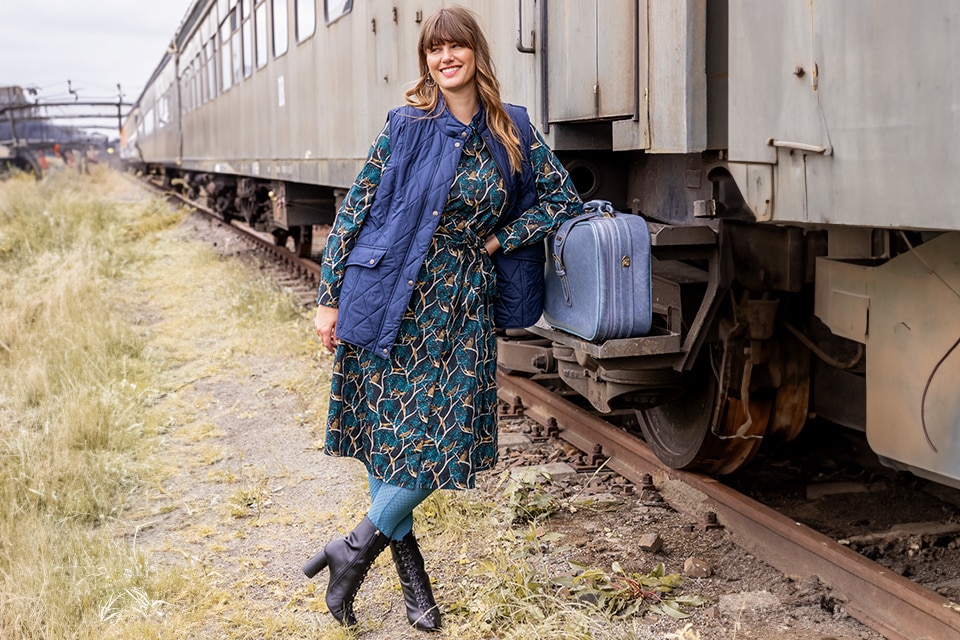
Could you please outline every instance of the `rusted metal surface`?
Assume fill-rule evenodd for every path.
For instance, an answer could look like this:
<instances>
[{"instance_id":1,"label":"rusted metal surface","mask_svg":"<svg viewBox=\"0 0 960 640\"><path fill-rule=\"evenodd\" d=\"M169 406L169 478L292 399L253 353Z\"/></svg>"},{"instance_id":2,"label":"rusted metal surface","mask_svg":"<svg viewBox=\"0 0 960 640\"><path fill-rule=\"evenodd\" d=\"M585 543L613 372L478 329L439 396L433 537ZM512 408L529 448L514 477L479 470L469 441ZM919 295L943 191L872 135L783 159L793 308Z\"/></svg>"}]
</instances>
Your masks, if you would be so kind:
<instances>
[{"instance_id":1,"label":"rusted metal surface","mask_svg":"<svg viewBox=\"0 0 960 640\"><path fill-rule=\"evenodd\" d=\"M646 476L652 476L662 488L676 481L700 494L700 514L705 504L717 515L718 524L727 527L736 542L784 573L805 576L814 575L846 598L844 606L849 613L887 638L899 640L922 640L960 637L960 612L950 608L950 601L855 553L829 538L785 517L709 477L665 468L642 441L556 396L531 380L499 374L498 396L514 405L520 397L526 415L543 424L553 421L559 427L561 436L585 452L600 446L609 467L640 486Z\"/></svg>"}]
</instances>

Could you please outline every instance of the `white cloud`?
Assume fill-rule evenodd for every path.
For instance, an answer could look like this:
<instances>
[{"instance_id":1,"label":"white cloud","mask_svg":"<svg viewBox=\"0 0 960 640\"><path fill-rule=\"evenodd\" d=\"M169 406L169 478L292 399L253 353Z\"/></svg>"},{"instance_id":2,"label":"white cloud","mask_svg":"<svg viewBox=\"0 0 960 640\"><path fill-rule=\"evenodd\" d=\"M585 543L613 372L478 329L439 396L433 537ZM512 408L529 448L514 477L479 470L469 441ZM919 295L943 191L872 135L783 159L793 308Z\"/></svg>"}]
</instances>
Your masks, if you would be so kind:
<instances>
[{"instance_id":1,"label":"white cloud","mask_svg":"<svg viewBox=\"0 0 960 640\"><path fill-rule=\"evenodd\" d=\"M126 100L135 100L160 59L192 0L0 0L0 86L14 85L39 87L44 95L67 95L67 79L83 98L116 97L116 84L121 83Z\"/></svg>"}]
</instances>

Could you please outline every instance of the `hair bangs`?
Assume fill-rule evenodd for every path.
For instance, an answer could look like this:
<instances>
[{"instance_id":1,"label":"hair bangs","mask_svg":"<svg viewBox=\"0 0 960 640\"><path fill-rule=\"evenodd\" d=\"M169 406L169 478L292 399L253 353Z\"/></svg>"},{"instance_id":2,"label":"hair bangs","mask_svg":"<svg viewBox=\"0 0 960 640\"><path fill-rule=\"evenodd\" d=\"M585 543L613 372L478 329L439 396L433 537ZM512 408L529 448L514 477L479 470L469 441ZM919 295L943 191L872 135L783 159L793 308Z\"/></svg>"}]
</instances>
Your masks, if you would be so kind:
<instances>
[{"instance_id":1,"label":"hair bangs","mask_svg":"<svg viewBox=\"0 0 960 640\"><path fill-rule=\"evenodd\" d=\"M458 44L476 50L475 34L477 29L477 24L471 24L468 14L446 9L438 12L434 21L430 24L425 24L421 36L421 43L423 50L427 51L434 46L450 42Z\"/></svg>"}]
</instances>

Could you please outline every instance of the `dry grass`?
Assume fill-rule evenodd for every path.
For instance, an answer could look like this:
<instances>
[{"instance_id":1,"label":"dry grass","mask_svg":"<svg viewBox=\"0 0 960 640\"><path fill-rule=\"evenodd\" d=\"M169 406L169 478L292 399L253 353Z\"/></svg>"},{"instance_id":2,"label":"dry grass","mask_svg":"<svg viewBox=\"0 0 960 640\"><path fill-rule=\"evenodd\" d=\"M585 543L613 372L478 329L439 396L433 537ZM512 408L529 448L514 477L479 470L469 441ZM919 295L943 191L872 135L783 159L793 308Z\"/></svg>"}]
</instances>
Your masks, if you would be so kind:
<instances>
[{"instance_id":1,"label":"dry grass","mask_svg":"<svg viewBox=\"0 0 960 640\"><path fill-rule=\"evenodd\" d=\"M322 581L294 587L261 570L257 555L230 558L245 570L224 574L211 560L240 538L256 536L261 526L303 526L296 518L267 508L279 486L302 482L296 470L265 471L259 463L231 462L222 432L201 400L186 400L176 391L208 380L247 375L244 355L273 354L322 365L316 343L307 339L309 320L288 295L203 246L180 241L167 232L186 217L158 199L148 199L117 175L104 170L88 177L60 173L41 182L18 178L0 183L0 638L49 639L326 638L347 640L363 633L336 628L324 613ZM545 542L536 528L511 529L508 516L478 494L436 493L417 512L417 529L429 558L445 558L434 574L448 612L442 638L649 638L645 623L615 621L557 592L551 581L557 570L540 550ZM226 498L217 509L167 495L168 479L185 468L203 471L197 476L224 489ZM177 541L143 546L155 523L176 510L207 515L174 531ZM286 390L323 389L329 382L328 366L299 367L283 384ZM325 393L307 394L299 420L305 428L326 413ZM361 500L333 512L303 516L348 523L361 517L366 504ZM394 603L400 597L394 580L386 580L371 597ZM192 452L189 460L170 461L170 447ZM194 283L201 280L217 284L203 292ZM390 571L389 559L380 559L379 570ZM204 551L199 556L185 550L189 544ZM204 343L204 356L197 356L197 339ZM403 629L397 638L417 635Z\"/></svg>"},{"instance_id":2,"label":"dry grass","mask_svg":"<svg viewBox=\"0 0 960 640\"><path fill-rule=\"evenodd\" d=\"M88 638L201 638L212 613L229 595L215 587L201 566L159 569L126 532L124 520L147 486L159 485L166 470L154 454L157 437L192 411L188 406L174 418L156 408L173 383L203 377L205 368L222 365L195 361L188 341L189 325L169 327L161 337L148 334L149 316L132 322L127 314L138 292L129 283L141 282L141 292L158 280L175 294L188 294L190 278L216 272L226 265L208 250L191 257L194 274L162 269L171 252L157 244L157 232L178 224L186 215L134 188L127 205L121 201L132 186L115 173L102 171L89 178L61 172L38 183L22 176L0 183L0 637L29 639ZM295 307L273 289L243 277L224 285L224 297L203 308L194 304L192 322L216 323L233 354L277 345L252 342L245 327L302 322ZM256 509L260 486L255 483L238 490L236 509ZM263 630L277 626L277 634L290 623L257 621L258 637L271 637Z\"/></svg>"},{"instance_id":3,"label":"dry grass","mask_svg":"<svg viewBox=\"0 0 960 640\"><path fill-rule=\"evenodd\" d=\"M416 527L429 542L428 556L453 559L433 577L440 580L447 612L444 636L461 640L485 640L491 638L506 640L554 639L575 640L635 640L647 638L664 638L680 625L674 621L622 617L608 614L593 602L573 597L557 586L556 579L572 570L565 564L557 564L552 555L564 542L539 523L510 527L511 512L500 504L482 501L479 492L464 494L438 491L418 509ZM693 640L698 637L693 633L682 640Z\"/></svg>"},{"instance_id":4,"label":"dry grass","mask_svg":"<svg viewBox=\"0 0 960 640\"><path fill-rule=\"evenodd\" d=\"M111 533L111 524L124 511L148 467L138 451L140 439L147 430L140 411L150 389L150 375L142 357L143 341L117 313L117 300L111 296L113 280L135 262L119 206L94 194L112 177L106 173L88 179L62 173L40 183L19 177L0 184L0 483L0 628L8 637L31 638L93 637L121 611L151 609L158 598L150 596L150 579L142 556ZM150 205L132 215L148 218L159 209Z\"/></svg>"}]
</instances>

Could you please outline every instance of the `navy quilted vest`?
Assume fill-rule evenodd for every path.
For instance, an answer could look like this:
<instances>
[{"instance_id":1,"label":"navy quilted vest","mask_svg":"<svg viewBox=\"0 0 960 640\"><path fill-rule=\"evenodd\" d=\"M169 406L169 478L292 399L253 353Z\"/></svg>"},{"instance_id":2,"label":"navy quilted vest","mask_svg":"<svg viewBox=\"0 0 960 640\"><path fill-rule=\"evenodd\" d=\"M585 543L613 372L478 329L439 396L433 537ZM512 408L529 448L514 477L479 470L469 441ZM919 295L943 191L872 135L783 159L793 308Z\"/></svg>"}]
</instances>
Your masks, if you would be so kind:
<instances>
[{"instance_id":1,"label":"navy quilted vest","mask_svg":"<svg viewBox=\"0 0 960 640\"><path fill-rule=\"evenodd\" d=\"M461 139L470 133L470 127L460 122L445 109L441 98L436 117L425 117L425 112L406 106L391 110L388 115L391 154L385 166L374 202L347 260L338 308L337 338L387 358L397 337L402 318L409 304L418 275L447 199L462 152ZM510 174L506 149L495 139L483 120L478 130L491 152L502 176L509 176L506 181L510 200L502 222L514 219L537 200L530 162L524 162L523 175ZM523 107L504 105L520 131L522 147L527 154L530 144L529 119ZM512 195L518 192L524 195L518 203ZM542 262L542 242L533 249L539 248Z\"/></svg>"}]
</instances>

